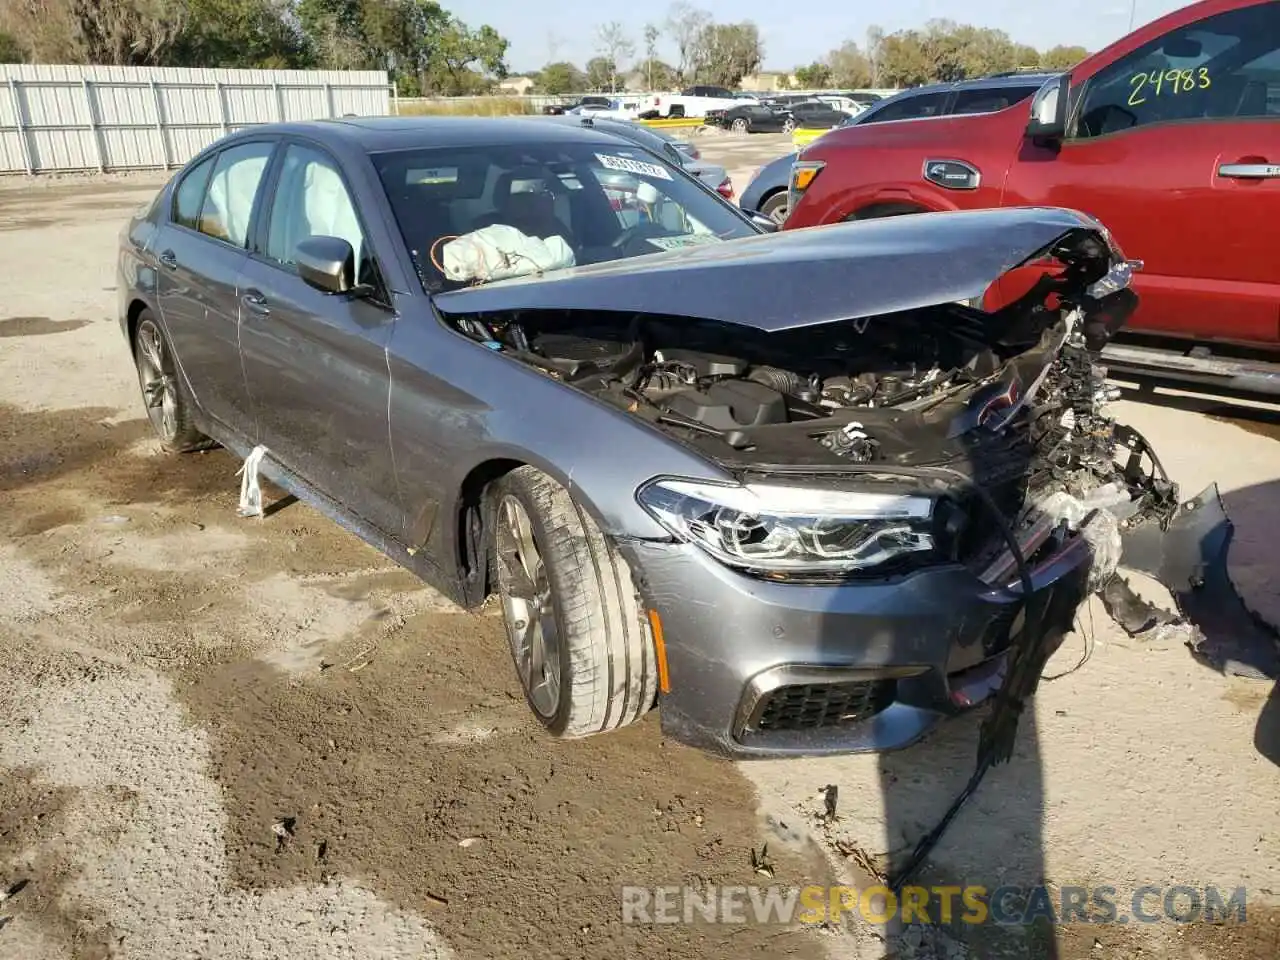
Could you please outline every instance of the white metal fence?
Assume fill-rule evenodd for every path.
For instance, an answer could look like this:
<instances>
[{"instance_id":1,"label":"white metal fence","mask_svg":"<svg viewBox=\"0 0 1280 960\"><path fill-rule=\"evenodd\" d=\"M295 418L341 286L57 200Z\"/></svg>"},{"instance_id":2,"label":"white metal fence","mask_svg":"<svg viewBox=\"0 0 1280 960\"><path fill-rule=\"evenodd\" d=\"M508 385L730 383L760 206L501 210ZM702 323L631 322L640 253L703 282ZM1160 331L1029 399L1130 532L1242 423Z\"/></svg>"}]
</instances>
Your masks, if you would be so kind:
<instances>
[{"instance_id":1,"label":"white metal fence","mask_svg":"<svg viewBox=\"0 0 1280 960\"><path fill-rule=\"evenodd\" d=\"M263 123L342 116L389 114L391 93L385 71L294 71L39 65L0 65L0 173L171 168L180 165L223 134Z\"/></svg>"}]
</instances>

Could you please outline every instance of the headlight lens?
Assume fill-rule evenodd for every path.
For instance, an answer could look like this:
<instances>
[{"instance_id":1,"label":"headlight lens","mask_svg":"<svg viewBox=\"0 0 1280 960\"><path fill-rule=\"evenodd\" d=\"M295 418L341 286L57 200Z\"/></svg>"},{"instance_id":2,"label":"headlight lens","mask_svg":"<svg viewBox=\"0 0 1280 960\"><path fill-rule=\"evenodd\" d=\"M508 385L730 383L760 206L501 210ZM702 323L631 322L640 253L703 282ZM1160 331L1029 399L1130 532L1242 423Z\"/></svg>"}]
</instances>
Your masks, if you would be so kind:
<instances>
[{"instance_id":1,"label":"headlight lens","mask_svg":"<svg viewBox=\"0 0 1280 960\"><path fill-rule=\"evenodd\" d=\"M837 491L773 485L724 485L692 480L660 479L646 484L638 493L639 502L676 537L695 544L729 566L752 571L803 574L849 574L872 569L900 557L933 553L933 500L927 497L884 493Z\"/></svg>"}]
</instances>

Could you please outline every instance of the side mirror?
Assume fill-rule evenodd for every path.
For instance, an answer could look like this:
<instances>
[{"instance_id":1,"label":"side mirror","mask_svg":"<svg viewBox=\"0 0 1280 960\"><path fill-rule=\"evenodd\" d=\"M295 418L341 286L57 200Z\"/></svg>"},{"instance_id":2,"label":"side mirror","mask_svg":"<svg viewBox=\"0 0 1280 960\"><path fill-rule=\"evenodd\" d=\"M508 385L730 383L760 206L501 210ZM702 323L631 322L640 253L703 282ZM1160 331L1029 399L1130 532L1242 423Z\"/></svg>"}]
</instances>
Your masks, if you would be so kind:
<instances>
[{"instance_id":1,"label":"side mirror","mask_svg":"<svg viewBox=\"0 0 1280 960\"><path fill-rule=\"evenodd\" d=\"M351 244L343 239L330 236L311 236L299 242L295 250L295 260L300 278L313 287L327 294L347 293L354 288L354 253Z\"/></svg>"},{"instance_id":2,"label":"side mirror","mask_svg":"<svg viewBox=\"0 0 1280 960\"><path fill-rule=\"evenodd\" d=\"M1066 134L1070 79L1069 75L1065 74L1057 78L1047 81L1034 96L1031 102L1031 116L1026 129L1026 135L1035 139L1051 141L1060 140Z\"/></svg>"},{"instance_id":3,"label":"side mirror","mask_svg":"<svg viewBox=\"0 0 1280 960\"><path fill-rule=\"evenodd\" d=\"M753 224L766 233L778 232L779 224L772 219L758 213L753 213L749 216Z\"/></svg>"}]
</instances>

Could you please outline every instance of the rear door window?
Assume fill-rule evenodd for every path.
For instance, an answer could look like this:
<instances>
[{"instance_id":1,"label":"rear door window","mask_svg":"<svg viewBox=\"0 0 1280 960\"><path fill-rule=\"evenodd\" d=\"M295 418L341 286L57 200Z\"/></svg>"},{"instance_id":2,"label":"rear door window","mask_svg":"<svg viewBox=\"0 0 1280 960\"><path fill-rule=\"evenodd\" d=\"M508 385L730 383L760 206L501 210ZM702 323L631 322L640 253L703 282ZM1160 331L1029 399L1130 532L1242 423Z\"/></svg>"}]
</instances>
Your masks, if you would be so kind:
<instances>
[{"instance_id":1,"label":"rear door window","mask_svg":"<svg viewBox=\"0 0 1280 960\"><path fill-rule=\"evenodd\" d=\"M1034 94L1039 87L1009 87L989 89L972 89L959 91L950 112L956 114L973 114L994 112L1005 109L1018 103Z\"/></svg>"},{"instance_id":2,"label":"rear door window","mask_svg":"<svg viewBox=\"0 0 1280 960\"><path fill-rule=\"evenodd\" d=\"M174 223L197 231L200 218L200 212L204 201L207 185L216 159L216 155L206 159L185 174L175 190L172 218Z\"/></svg>"},{"instance_id":3,"label":"rear door window","mask_svg":"<svg viewBox=\"0 0 1280 960\"><path fill-rule=\"evenodd\" d=\"M941 114L946 104L949 93L942 91L907 98L888 105L878 110L864 121L868 123L902 120L936 116Z\"/></svg>"},{"instance_id":4,"label":"rear door window","mask_svg":"<svg viewBox=\"0 0 1280 960\"><path fill-rule=\"evenodd\" d=\"M274 148L273 142L252 142L232 146L219 153L210 177L197 229L204 234L242 248L246 246L254 203L269 159Z\"/></svg>"}]
</instances>

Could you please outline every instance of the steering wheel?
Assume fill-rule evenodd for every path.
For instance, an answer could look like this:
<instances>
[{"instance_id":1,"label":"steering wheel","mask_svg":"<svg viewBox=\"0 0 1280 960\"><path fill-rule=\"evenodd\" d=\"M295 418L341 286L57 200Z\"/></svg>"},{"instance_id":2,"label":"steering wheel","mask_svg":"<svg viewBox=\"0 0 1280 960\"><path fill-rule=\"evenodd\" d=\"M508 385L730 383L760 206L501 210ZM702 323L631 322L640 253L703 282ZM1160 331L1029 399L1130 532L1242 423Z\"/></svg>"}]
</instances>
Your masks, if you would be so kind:
<instances>
[{"instance_id":1,"label":"steering wheel","mask_svg":"<svg viewBox=\"0 0 1280 960\"><path fill-rule=\"evenodd\" d=\"M646 220L624 229L612 243L611 246L617 249L624 249L635 242L645 240L651 237L662 237L676 235L673 231L656 222Z\"/></svg>"}]
</instances>

